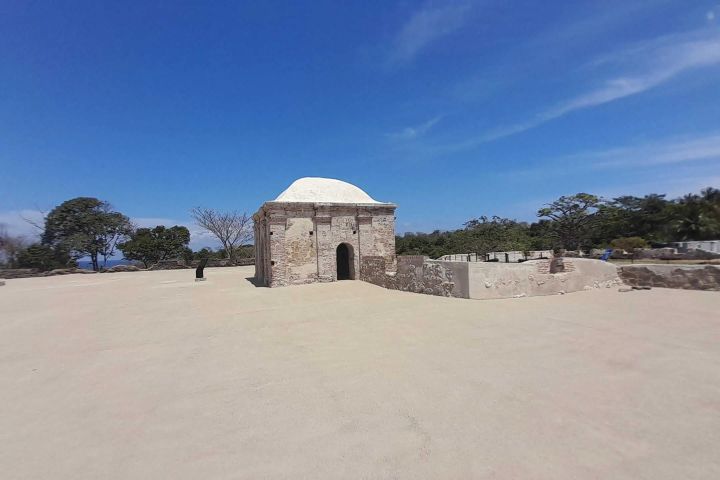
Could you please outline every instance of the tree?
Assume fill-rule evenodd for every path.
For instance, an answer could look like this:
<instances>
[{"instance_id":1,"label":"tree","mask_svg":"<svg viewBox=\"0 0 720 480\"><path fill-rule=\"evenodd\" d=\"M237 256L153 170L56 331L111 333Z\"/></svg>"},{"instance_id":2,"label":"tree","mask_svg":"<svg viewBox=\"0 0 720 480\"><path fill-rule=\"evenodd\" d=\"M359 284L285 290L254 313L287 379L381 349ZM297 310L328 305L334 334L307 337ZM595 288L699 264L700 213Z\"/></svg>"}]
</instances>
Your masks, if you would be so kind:
<instances>
[{"instance_id":1,"label":"tree","mask_svg":"<svg viewBox=\"0 0 720 480\"><path fill-rule=\"evenodd\" d=\"M196 207L191 211L191 215L199 226L213 234L221 243L228 259L235 260L236 248L247 243L251 240L253 235L252 226L252 219L245 213L239 213L235 211L229 212L219 212L215 210L206 208Z\"/></svg>"},{"instance_id":2,"label":"tree","mask_svg":"<svg viewBox=\"0 0 720 480\"><path fill-rule=\"evenodd\" d=\"M494 216L490 219L484 215L478 219L472 219L465 223L465 230L460 235L463 251L468 253L473 252L483 254L498 251L530 251L531 241L528 235L528 225L511 219Z\"/></svg>"},{"instance_id":3,"label":"tree","mask_svg":"<svg viewBox=\"0 0 720 480\"><path fill-rule=\"evenodd\" d=\"M553 228L557 235L563 248L573 250L586 245L591 235L592 223L596 218L595 214L602 203L598 196L585 193L580 193L570 196L563 196L537 211L538 217L545 217L553 221Z\"/></svg>"},{"instance_id":4,"label":"tree","mask_svg":"<svg viewBox=\"0 0 720 480\"><path fill-rule=\"evenodd\" d=\"M109 203L91 197L79 197L64 202L49 213L45 219L45 227L42 239L42 244L68 251L76 258L89 255L94 271L99 270L98 258L102 255L104 262L114 253L117 243L132 232L132 226L128 218L120 213L113 211Z\"/></svg>"},{"instance_id":5,"label":"tree","mask_svg":"<svg viewBox=\"0 0 720 480\"><path fill-rule=\"evenodd\" d=\"M177 258L183 256L190 240L190 232L185 226L175 226L168 228L164 226L157 226L151 229L149 228L139 228L135 232L131 233L128 240L118 244L118 248L122 251L125 258L129 260L137 260L142 261L146 268L151 265L160 261L172 258Z\"/></svg>"},{"instance_id":6,"label":"tree","mask_svg":"<svg viewBox=\"0 0 720 480\"><path fill-rule=\"evenodd\" d=\"M610 246L615 249L625 250L623 251L631 252L636 249L648 248L648 243L644 239L640 237L635 236L633 237L623 237L615 239L610 242Z\"/></svg>"},{"instance_id":7,"label":"tree","mask_svg":"<svg viewBox=\"0 0 720 480\"><path fill-rule=\"evenodd\" d=\"M23 268L32 268L44 271L75 266L75 262L71 258L68 252L59 247L53 247L49 245L38 243L31 245L19 253L17 260L18 267Z\"/></svg>"},{"instance_id":8,"label":"tree","mask_svg":"<svg viewBox=\"0 0 720 480\"><path fill-rule=\"evenodd\" d=\"M665 199L665 195L650 194L643 197L625 196L618 197L599 206L594 234L595 243L606 245L608 240L621 237L641 237L652 242L666 242L669 238L668 222L670 214L670 202Z\"/></svg>"},{"instance_id":9,"label":"tree","mask_svg":"<svg viewBox=\"0 0 720 480\"><path fill-rule=\"evenodd\" d=\"M720 189L709 187L703 190L702 189L700 196L702 204L705 227L708 239L712 239L720 237Z\"/></svg>"},{"instance_id":10,"label":"tree","mask_svg":"<svg viewBox=\"0 0 720 480\"><path fill-rule=\"evenodd\" d=\"M215 258L217 258L217 254L207 247L203 247L202 249L198 251L193 253L193 258L196 260L201 260L206 258L210 259Z\"/></svg>"}]
</instances>

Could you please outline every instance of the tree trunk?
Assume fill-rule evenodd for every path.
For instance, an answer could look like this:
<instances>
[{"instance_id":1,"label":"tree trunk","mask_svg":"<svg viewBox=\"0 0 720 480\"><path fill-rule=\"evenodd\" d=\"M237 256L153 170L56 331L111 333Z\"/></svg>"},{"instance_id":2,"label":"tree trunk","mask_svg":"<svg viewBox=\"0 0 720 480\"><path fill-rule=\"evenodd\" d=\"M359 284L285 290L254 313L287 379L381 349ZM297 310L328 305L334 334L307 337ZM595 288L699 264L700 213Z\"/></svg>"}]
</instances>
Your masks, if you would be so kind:
<instances>
[{"instance_id":1,"label":"tree trunk","mask_svg":"<svg viewBox=\"0 0 720 480\"><path fill-rule=\"evenodd\" d=\"M226 252L228 260L229 260L234 263L233 258L234 254L233 250L232 245L226 244L224 244L224 248Z\"/></svg>"}]
</instances>

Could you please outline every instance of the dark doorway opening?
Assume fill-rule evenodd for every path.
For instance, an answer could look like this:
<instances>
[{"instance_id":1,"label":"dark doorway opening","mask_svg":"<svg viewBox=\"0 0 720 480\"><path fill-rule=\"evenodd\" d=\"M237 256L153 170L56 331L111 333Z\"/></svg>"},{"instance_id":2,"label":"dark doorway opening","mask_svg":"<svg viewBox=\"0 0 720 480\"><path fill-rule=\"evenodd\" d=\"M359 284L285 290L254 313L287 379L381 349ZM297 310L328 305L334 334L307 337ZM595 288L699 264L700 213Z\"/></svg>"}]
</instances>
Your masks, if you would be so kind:
<instances>
[{"instance_id":1,"label":"dark doorway opening","mask_svg":"<svg viewBox=\"0 0 720 480\"><path fill-rule=\"evenodd\" d=\"M337 248L336 252L337 274L337 280L348 280L353 279L353 260L352 247L342 242Z\"/></svg>"}]
</instances>

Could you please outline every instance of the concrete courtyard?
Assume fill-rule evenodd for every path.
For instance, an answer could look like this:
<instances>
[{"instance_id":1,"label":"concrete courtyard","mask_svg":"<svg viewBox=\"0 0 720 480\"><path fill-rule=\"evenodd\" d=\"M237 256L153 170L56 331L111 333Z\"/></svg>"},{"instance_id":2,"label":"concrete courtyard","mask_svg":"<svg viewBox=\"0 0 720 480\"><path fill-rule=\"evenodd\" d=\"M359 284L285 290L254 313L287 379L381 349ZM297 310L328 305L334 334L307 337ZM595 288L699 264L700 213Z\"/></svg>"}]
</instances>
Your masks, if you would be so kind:
<instances>
[{"instance_id":1,"label":"concrete courtyard","mask_svg":"<svg viewBox=\"0 0 720 480\"><path fill-rule=\"evenodd\" d=\"M620 293L615 288L544 297L484 301L443 298L387 290L358 281L269 289L251 284L252 267L206 269L207 282L194 283L192 270L103 274L9 280L0 290L0 479L237 479L280 478L715 479L720 478L720 293L658 289Z\"/></svg>"}]
</instances>

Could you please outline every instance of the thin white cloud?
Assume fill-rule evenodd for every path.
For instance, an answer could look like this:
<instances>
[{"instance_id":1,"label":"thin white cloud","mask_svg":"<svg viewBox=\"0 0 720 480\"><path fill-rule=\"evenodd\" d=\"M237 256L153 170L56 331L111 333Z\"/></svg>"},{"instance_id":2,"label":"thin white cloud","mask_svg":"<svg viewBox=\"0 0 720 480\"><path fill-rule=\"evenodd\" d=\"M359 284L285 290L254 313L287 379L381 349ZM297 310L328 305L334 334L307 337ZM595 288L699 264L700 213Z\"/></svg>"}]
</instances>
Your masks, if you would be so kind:
<instances>
[{"instance_id":1,"label":"thin white cloud","mask_svg":"<svg viewBox=\"0 0 720 480\"><path fill-rule=\"evenodd\" d=\"M708 135L690 138L679 138L657 142L651 142L633 146L576 154L565 158L564 163L574 162L588 165L599 168L632 167L640 167L675 164L707 160L720 160L720 132Z\"/></svg>"},{"instance_id":2,"label":"thin white cloud","mask_svg":"<svg viewBox=\"0 0 720 480\"><path fill-rule=\"evenodd\" d=\"M703 67L720 64L720 35L714 32L706 38L698 38L694 35L677 43L673 40L681 40L674 37L659 48L655 45L633 49L632 55L621 55L623 64L636 62L645 63L645 70L634 74L633 73L608 79L602 86L557 105L541 114L533 121L526 123L522 131L578 110L597 106L644 92L657 86L688 70Z\"/></svg>"},{"instance_id":3,"label":"thin white cloud","mask_svg":"<svg viewBox=\"0 0 720 480\"><path fill-rule=\"evenodd\" d=\"M621 73L608 76L602 85L555 105L526 121L486 132L478 137L448 146L447 150L462 150L495 140L517 134L579 110L595 107L648 91L688 71L705 67L720 65L720 32L713 29L666 37L630 47L612 56L598 59L591 65L595 68L608 67L621 70Z\"/></svg>"},{"instance_id":4,"label":"thin white cloud","mask_svg":"<svg viewBox=\"0 0 720 480\"><path fill-rule=\"evenodd\" d=\"M399 140L410 140L424 135L438 123L442 118L442 116L437 116L420 125L407 127L398 132L386 134L387 137Z\"/></svg>"},{"instance_id":5,"label":"thin white cloud","mask_svg":"<svg viewBox=\"0 0 720 480\"><path fill-rule=\"evenodd\" d=\"M459 2L444 3L440 5L429 3L416 12L412 16L403 26L395 38L388 59L388 63L393 66L401 65L409 63L431 43L460 29L466 22L471 3L467 1Z\"/></svg>"}]
</instances>

